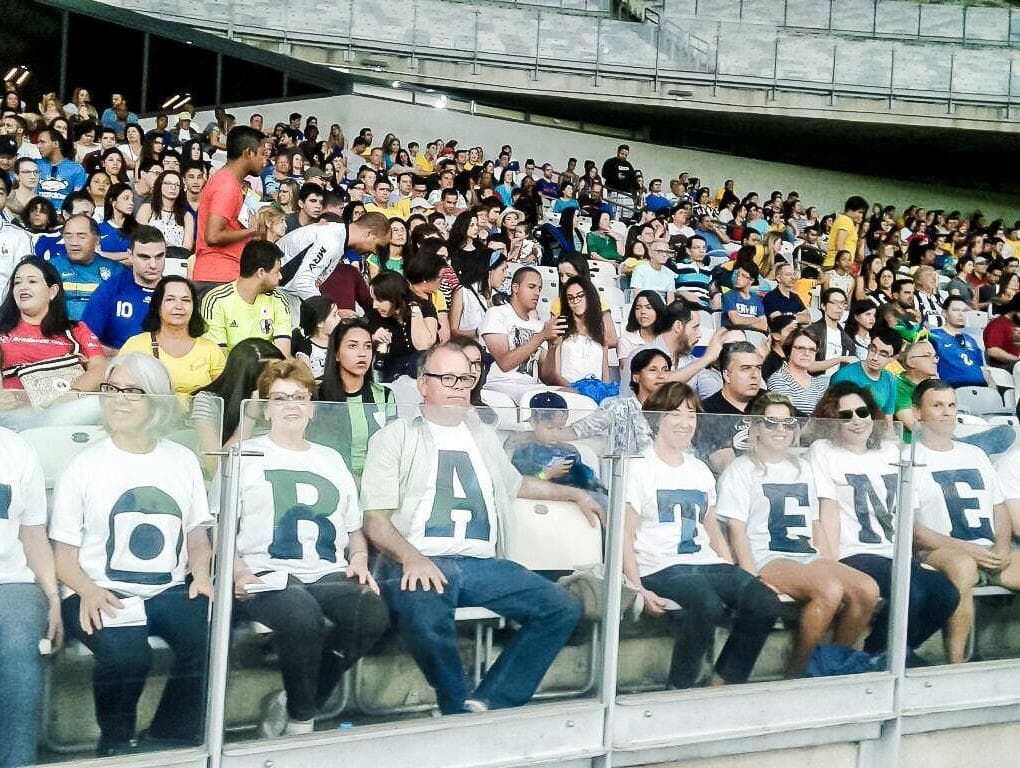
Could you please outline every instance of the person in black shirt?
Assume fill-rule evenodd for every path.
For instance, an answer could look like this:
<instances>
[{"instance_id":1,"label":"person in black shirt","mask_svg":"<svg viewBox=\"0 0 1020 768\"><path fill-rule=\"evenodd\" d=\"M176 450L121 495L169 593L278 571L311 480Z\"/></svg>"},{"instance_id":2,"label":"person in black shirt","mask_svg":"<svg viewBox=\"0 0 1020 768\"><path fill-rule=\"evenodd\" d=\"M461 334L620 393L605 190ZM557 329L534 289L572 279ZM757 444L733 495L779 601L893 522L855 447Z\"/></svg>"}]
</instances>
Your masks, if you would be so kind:
<instances>
[{"instance_id":1,"label":"person in black shirt","mask_svg":"<svg viewBox=\"0 0 1020 768\"><path fill-rule=\"evenodd\" d=\"M622 144L618 147L616 156L605 161L602 168L602 176L604 184L607 189L632 195L636 194L638 187L636 172L632 164L627 160L630 149L628 145Z\"/></svg>"},{"instance_id":2,"label":"person in black shirt","mask_svg":"<svg viewBox=\"0 0 1020 768\"><path fill-rule=\"evenodd\" d=\"M744 415L748 405L761 390L763 381L761 359L753 345L746 341L724 344L719 359L719 364L723 380L722 390L702 401L702 407L707 415L699 421L698 432L694 445L696 452L709 463L714 471L720 472L728 466L735 457L746 452L748 433Z\"/></svg>"}]
</instances>

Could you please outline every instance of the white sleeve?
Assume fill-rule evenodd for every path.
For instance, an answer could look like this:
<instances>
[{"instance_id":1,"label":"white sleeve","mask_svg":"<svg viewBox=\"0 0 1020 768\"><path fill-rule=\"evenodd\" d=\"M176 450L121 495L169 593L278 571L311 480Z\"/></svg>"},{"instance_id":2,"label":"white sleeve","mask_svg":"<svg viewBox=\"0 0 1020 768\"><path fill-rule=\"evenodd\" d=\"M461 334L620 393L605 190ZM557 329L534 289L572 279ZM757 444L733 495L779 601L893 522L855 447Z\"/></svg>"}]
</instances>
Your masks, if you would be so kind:
<instances>
[{"instance_id":1,"label":"white sleeve","mask_svg":"<svg viewBox=\"0 0 1020 768\"><path fill-rule=\"evenodd\" d=\"M180 469L190 475L190 485L191 485L187 507L183 512L183 523L186 533L198 527L211 527L215 522L210 512L207 493L201 469L197 458L186 448L181 448L185 455Z\"/></svg>"},{"instance_id":2,"label":"white sleeve","mask_svg":"<svg viewBox=\"0 0 1020 768\"><path fill-rule=\"evenodd\" d=\"M501 307L494 307L486 310L479 327L479 336L483 336L486 334L500 334L507 335L508 331L505 320L505 313L501 311Z\"/></svg>"},{"instance_id":3,"label":"white sleeve","mask_svg":"<svg viewBox=\"0 0 1020 768\"><path fill-rule=\"evenodd\" d=\"M50 519L49 536L52 540L81 548L84 534L84 525L86 482L88 476L87 465L82 472L83 458L88 456L87 452L73 460L60 476L57 482L54 494L52 514Z\"/></svg>"},{"instance_id":4,"label":"white sleeve","mask_svg":"<svg viewBox=\"0 0 1020 768\"><path fill-rule=\"evenodd\" d=\"M995 465L996 472L1005 498L1009 500L1020 500L1020 452L1010 451L998 460Z\"/></svg>"},{"instance_id":5,"label":"white sleeve","mask_svg":"<svg viewBox=\"0 0 1020 768\"><path fill-rule=\"evenodd\" d=\"M643 489L651 485L650 479L646 471L647 463L645 459L636 459L629 469L625 494L625 502L631 506L639 516L642 512L643 500Z\"/></svg>"},{"instance_id":6,"label":"white sleeve","mask_svg":"<svg viewBox=\"0 0 1020 768\"><path fill-rule=\"evenodd\" d=\"M993 505L1004 504L1008 498L1005 493L1004 487L1000 479L999 475L986 455L982 453L980 472L986 480L990 497Z\"/></svg>"},{"instance_id":7,"label":"white sleeve","mask_svg":"<svg viewBox=\"0 0 1020 768\"><path fill-rule=\"evenodd\" d=\"M814 480L815 491L818 497L837 501L837 496L835 479L832 474L833 463L830 451L823 444L819 439L813 443L808 452L808 460Z\"/></svg>"},{"instance_id":8,"label":"white sleeve","mask_svg":"<svg viewBox=\"0 0 1020 768\"><path fill-rule=\"evenodd\" d=\"M747 471L746 462L735 461L720 475L717 486L716 514L720 517L745 522L749 519L750 511L750 472Z\"/></svg>"},{"instance_id":9,"label":"white sleeve","mask_svg":"<svg viewBox=\"0 0 1020 768\"><path fill-rule=\"evenodd\" d=\"M19 438L19 457L22 463L19 481L19 487L13 495L12 505L16 505L13 510L19 518L21 525L45 525L47 521L47 503L44 477L40 460L34 449Z\"/></svg>"},{"instance_id":10,"label":"white sleeve","mask_svg":"<svg viewBox=\"0 0 1020 768\"><path fill-rule=\"evenodd\" d=\"M338 470L338 490L340 494L339 510L344 521L345 529L348 533L361 529L363 525L363 512L359 502L359 493L353 478L340 455L335 453Z\"/></svg>"}]
</instances>

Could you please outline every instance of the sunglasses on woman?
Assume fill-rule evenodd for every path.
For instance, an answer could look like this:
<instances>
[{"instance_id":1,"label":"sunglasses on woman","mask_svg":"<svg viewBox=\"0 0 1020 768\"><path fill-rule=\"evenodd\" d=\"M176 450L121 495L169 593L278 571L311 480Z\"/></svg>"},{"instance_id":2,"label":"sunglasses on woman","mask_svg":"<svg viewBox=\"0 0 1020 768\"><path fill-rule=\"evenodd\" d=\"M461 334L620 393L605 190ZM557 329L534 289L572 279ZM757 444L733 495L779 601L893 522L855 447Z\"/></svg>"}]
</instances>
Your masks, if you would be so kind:
<instances>
[{"instance_id":1,"label":"sunglasses on woman","mask_svg":"<svg viewBox=\"0 0 1020 768\"><path fill-rule=\"evenodd\" d=\"M842 420L849 420L854 416L855 416L861 419L866 419L871 417L871 410L866 406L862 405L853 409L842 409L837 411L838 418Z\"/></svg>"},{"instance_id":2,"label":"sunglasses on woman","mask_svg":"<svg viewBox=\"0 0 1020 768\"><path fill-rule=\"evenodd\" d=\"M762 420L763 427L770 431L776 431L780 429L792 430L797 427L797 419L794 417L783 418L771 417L765 416Z\"/></svg>"}]
</instances>

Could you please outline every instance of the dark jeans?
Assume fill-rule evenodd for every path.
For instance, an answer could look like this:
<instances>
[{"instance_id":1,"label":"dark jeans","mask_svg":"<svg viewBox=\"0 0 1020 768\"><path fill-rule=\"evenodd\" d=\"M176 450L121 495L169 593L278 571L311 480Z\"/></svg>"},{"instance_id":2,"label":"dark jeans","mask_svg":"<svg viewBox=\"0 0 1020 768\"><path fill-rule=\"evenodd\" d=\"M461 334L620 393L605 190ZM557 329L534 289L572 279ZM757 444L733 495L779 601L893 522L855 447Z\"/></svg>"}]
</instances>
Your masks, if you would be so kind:
<instances>
[{"instance_id":1,"label":"dark jeans","mask_svg":"<svg viewBox=\"0 0 1020 768\"><path fill-rule=\"evenodd\" d=\"M63 601L63 619L69 635L79 640L91 650L95 658L93 674L94 700L97 720L101 733L99 751L120 748L135 737L137 704L152 666L152 651L148 643L150 634L164 639L173 651L174 659L160 703L148 730L151 737L193 744L201 744L205 705L205 689L208 643L208 600L203 596L190 600L185 585L178 585L144 601L149 627L107 627L88 635L82 630L79 619L80 598L74 594Z\"/></svg>"},{"instance_id":2,"label":"dark jeans","mask_svg":"<svg viewBox=\"0 0 1020 768\"><path fill-rule=\"evenodd\" d=\"M914 559L911 564L911 573L908 614L907 644L909 649L916 649L944 625L958 606L960 597L958 591L943 573L923 568L918 560ZM880 612L873 618L872 630L864 644L864 651L874 654L885 650L888 639L889 605L893 565L892 558L871 554L861 554L843 558L841 562L871 576L879 586L881 595L887 602Z\"/></svg>"},{"instance_id":3,"label":"dark jeans","mask_svg":"<svg viewBox=\"0 0 1020 768\"><path fill-rule=\"evenodd\" d=\"M238 602L238 614L263 624L272 629L287 698L288 715L295 720L312 720L347 670L372 647L388 626L388 612L381 598L370 589L339 573L333 573L306 585L291 575L285 590L262 593ZM324 619L329 619L334 625L328 628Z\"/></svg>"},{"instance_id":4,"label":"dark jeans","mask_svg":"<svg viewBox=\"0 0 1020 768\"><path fill-rule=\"evenodd\" d=\"M522 625L511 642L502 652L473 695L493 708L520 706L529 701L545 673L575 628L581 616L581 605L565 590L517 564L504 559L445 556L430 558L449 580L442 595L430 590L405 591L400 589L402 565L381 557L377 565L379 586L393 613L405 644L436 693L441 713L452 714L463 712L467 690L462 662L458 650L454 615L456 607L471 606L484 607Z\"/></svg>"},{"instance_id":5,"label":"dark jeans","mask_svg":"<svg viewBox=\"0 0 1020 768\"><path fill-rule=\"evenodd\" d=\"M729 637L715 664L715 671L727 683L745 683L781 609L778 598L772 590L743 569L727 563L706 565L675 565L641 578L643 586L662 597L675 601L685 609L684 613L672 620L678 624L670 675L670 684L681 689L696 684L703 660L712 647L716 627L731 625Z\"/></svg>"},{"instance_id":6,"label":"dark jeans","mask_svg":"<svg viewBox=\"0 0 1020 768\"><path fill-rule=\"evenodd\" d=\"M36 583L2 583L0 587L0 700L0 735L0 766L5 768L35 764L36 750L41 721L41 706L43 687L43 661L39 653L38 641L47 633L48 601Z\"/></svg>"}]
</instances>

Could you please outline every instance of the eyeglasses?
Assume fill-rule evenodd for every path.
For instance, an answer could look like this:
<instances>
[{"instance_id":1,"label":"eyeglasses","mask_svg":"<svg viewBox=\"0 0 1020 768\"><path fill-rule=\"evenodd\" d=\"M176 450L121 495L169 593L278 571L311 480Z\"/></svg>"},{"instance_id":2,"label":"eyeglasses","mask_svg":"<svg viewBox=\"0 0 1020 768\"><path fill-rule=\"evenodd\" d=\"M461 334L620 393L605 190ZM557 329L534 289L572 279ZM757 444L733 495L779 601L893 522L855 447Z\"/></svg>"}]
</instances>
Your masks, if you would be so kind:
<instances>
[{"instance_id":1,"label":"eyeglasses","mask_svg":"<svg viewBox=\"0 0 1020 768\"><path fill-rule=\"evenodd\" d=\"M878 348L873 345L870 345L867 350L868 354L874 355L880 358L885 358L892 357L893 353L888 351L882 350Z\"/></svg>"},{"instance_id":2,"label":"eyeglasses","mask_svg":"<svg viewBox=\"0 0 1020 768\"><path fill-rule=\"evenodd\" d=\"M122 387L106 382L99 384L99 392L106 394L122 394L126 400L134 402L140 400L145 396L146 392L142 389L138 387Z\"/></svg>"},{"instance_id":3,"label":"eyeglasses","mask_svg":"<svg viewBox=\"0 0 1020 768\"><path fill-rule=\"evenodd\" d=\"M817 353L817 347L809 345L795 345L791 347L793 351L801 352L805 352L813 354Z\"/></svg>"},{"instance_id":4,"label":"eyeglasses","mask_svg":"<svg viewBox=\"0 0 1020 768\"><path fill-rule=\"evenodd\" d=\"M439 380L442 386L446 388L472 388L478 382L478 376L474 374L463 375L445 374L436 374L428 372L422 372L423 377Z\"/></svg>"},{"instance_id":5,"label":"eyeglasses","mask_svg":"<svg viewBox=\"0 0 1020 768\"><path fill-rule=\"evenodd\" d=\"M789 430L794 430L797 426L797 419L793 417L783 419L775 417L767 417L763 417L761 422L765 429L771 431L776 431L780 429Z\"/></svg>"},{"instance_id":6,"label":"eyeglasses","mask_svg":"<svg viewBox=\"0 0 1020 768\"><path fill-rule=\"evenodd\" d=\"M911 355L906 359L931 359L938 360L938 355L934 352L921 354Z\"/></svg>"},{"instance_id":7,"label":"eyeglasses","mask_svg":"<svg viewBox=\"0 0 1020 768\"><path fill-rule=\"evenodd\" d=\"M306 392L302 393L294 393L290 394L280 393L270 393L268 396L268 400L275 402L285 402L289 401L302 402L307 402L311 400L311 396Z\"/></svg>"},{"instance_id":8,"label":"eyeglasses","mask_svg":"<svg viewBox=\"0 0 1020 768\"><path fill-rule=\"evenodd\" d=\"M866 406L862 405L854 409L842 409L837 411L838 418L844 420L849 420L854 416L863 419L871 418L871 410Z\"/></svg>"},{"instance_id":9,"label":"eyeglasses","mask_svg":"<svg viewBox=\"0 0 1020 768\"><path fill-rule=\"evenodd\" d=\"M585 293L578 293L580 294L568 295L566 297L567 302L572 304L577 303L585 299Z\"/></svg>"}]
</instances>

